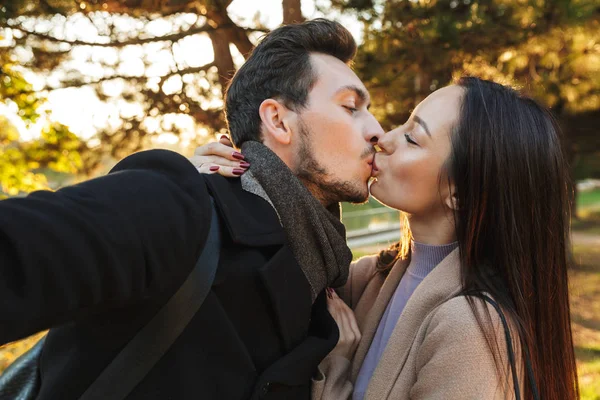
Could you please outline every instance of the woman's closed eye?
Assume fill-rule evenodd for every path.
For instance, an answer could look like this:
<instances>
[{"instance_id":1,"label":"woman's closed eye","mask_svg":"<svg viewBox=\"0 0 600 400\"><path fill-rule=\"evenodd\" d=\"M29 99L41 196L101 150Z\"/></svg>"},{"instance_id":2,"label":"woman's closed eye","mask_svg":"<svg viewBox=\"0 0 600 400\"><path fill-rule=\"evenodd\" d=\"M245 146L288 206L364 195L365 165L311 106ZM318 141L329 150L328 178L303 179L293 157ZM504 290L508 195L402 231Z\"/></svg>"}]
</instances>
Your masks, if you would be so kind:
<instances>
[{"instance_id":1,"label":"woman's closed eye","mask_svg":"<svg viewBox=\"0 0 600 400\"><path fill-rule=\"evenodd\" d=\"M404 133L405 138L407 142L414 145L419 146L419 144L414 140L410 134L411 133Z\"/></svg>"}]
</instances>

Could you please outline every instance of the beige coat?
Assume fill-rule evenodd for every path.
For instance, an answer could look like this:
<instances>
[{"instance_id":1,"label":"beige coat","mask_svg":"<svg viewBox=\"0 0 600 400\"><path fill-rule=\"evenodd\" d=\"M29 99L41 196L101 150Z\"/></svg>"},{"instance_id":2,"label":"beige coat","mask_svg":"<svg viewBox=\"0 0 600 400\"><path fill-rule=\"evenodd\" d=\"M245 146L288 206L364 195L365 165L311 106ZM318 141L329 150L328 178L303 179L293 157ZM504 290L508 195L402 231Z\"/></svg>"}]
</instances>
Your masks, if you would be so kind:
<instances>
[{"instance_id":1,"label":"beige coat","mask_svg":"<svg viewBox=\"0 0 600 400\"><path fill-rule=\"evenodd\" d=\"M489 349L486 340L468 303L464 296L455 297L461 290L458 250L454 250L419 285L405 306L369 384L365 398L369 400L402 399L453 400L514 398L514 391L506 354L506 348L502 326L496 311L489 305L490 313L500 347L501 365L505 366L504 377L497 372L492 354ZM352 388L374 336L383 313L408 265L408 260L398 261L387 277L376 269L376 256L363 258L352 265L348 282L340 291L340 295L354 311L363 337L352 362L340 357L336 358L328 357L320 365L320 376L314 380L312 398L316 400L338 400L351 398ZM512 329L513 347L517 337ZM520 349L516 347L515 352L519 360ZM523 372L518 368L519 377ZM521 393L523 384L520 378Z\"/></svg>"}]
</instances>

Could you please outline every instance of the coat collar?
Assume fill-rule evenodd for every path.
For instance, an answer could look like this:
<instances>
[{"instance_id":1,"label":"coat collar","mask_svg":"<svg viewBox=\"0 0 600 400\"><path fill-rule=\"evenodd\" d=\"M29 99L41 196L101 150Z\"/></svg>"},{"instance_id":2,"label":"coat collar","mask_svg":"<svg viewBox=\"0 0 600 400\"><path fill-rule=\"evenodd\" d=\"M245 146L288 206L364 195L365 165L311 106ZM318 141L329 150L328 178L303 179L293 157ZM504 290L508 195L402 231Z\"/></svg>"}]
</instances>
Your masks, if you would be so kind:
<instances>
[{"instance_id":1,"label":"coat collar","mask_svg":"<svg viewBox=\"0 0 600 400\"><path fill-rule=\"evenodd\" d=\"M287 243L287 238L274 209L266 200L252 193L243 190L239 179L229 179L216 175L206 175L206 181L210 192L214 199L224 223L233 242L238 245L254 247L269 247L269 260L258 268L258 277L262 282L269 298L277 327L280 333L284 349L288 351L297 346L307 331L311 316L311 289L308 281Z\"/></svg>"},{"instance_id":2,"label":"coat collar","mask_svg":"<svg viewBox=\"0 0 600 400\"><path fill-rule=\"evenodd\" d=\"M273 207L261 197L243 190L239 179L230 179L217 175L204 175L210 192L216 202L217 206L234 243L251 246L260 246L281 245L285 244L285 234Z\"/></svg>"},{"instance_id":3,"label":"coat collar","mask_svg":"<svg viewBox=\"0 0 600 400\"><path fill-rule=\"evenodd\" d=\"M421 283L411 296L398 320L386 347L378 364L367 389L367 397L373 387L386 387L390 391L405 363L412 345L420 328L429 314L440 305L460 292L462 288L460 273L460 265L459 250L455 249L452 253L445 258ZM384 309L391 297L387 295L390 288L382 289L382 296L378 297L373 308L378 307ZM370 321L378 326L381 315L377 321ZM399 278L393 287L392 294L398 284ZM371 343L372 336L367 345L367 350Z\"/></svg>"}]
</instances>

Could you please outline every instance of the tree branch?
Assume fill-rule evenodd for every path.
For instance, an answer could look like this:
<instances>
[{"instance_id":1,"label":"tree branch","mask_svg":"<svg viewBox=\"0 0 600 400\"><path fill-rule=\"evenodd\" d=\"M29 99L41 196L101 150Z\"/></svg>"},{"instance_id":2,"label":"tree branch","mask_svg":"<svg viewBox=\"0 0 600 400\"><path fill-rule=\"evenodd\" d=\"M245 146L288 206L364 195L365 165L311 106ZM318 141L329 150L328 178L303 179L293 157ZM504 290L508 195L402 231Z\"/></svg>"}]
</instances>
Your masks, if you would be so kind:
<instances>
[{"instance_id":1,"label":"tree branch","mask_svg":"<svg viewBox=\"0 0 600 400\"><path fill-rule=\"evenodd\" d=\"M163 82L167 79L173 76L178 75L192 74L207 70L216 64L212 62L198 67L192 67L179 70L173 71L161 76L142 76L120 75L113 75L104 77L97 80L88 82L82 81L74 81L58 86L47 86L42 89L44 91L52 91L61 89L72 88L95 85L104 82L118 79L129 80L141 80L146 81L150 79L159 78Z\"/></svg>"},{"instance_id":2,"label":"tree branch","mask_svg":"<svg viewBox=\"0 0 600 400\"><path fill-rule=\"evenodd\" d=\"M176 41L190 35L206 32L210 32L221 29L233 28L233 25L222 25L214 28L207 24L202 26L194 27L187 30L163 36L145 38L141 38L119 41L113 41L105 43L95 42L91 42L80 40L73 40L61 39L48 34L29 30L19 25L2 24L0 27L12 29L19 31L27 35L31 35L47 41L58 43L65 43L74 46L87 46L102 47L119 48L131 45L139 45L156 42L167 41ZM239 29L252 32L265 30L259 29L254 29L242 28L235 26Z\"/></svg>"},{"instance_id":3,"label":"tree branch","mask_svg":"<svg viewBox=\"0 0 600 400\"><path fill-rule=\"evenodd\" d=\"M301 7L301 0L282 0L283 16L283 24L300 23L306 21L302 14Z\"/></svg>"}]
</instances>

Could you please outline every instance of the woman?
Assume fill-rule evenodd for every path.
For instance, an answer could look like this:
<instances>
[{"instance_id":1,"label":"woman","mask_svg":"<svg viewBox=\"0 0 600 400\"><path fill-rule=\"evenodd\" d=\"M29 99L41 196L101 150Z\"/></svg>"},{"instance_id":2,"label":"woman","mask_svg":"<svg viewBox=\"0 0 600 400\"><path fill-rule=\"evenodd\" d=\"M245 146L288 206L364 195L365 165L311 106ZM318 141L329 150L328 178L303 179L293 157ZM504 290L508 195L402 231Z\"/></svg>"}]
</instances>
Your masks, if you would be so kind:
<instances>
[{"instance_id":1,"label":"woman","mask_svg":"<svg viewBox=\"0 0 600 400\"><path fill-rule=\"evenodd\" d=\"M505 86L474 78L463 78L456 84L431 93L414 111L406 124L386 134L379 142L380 151L375 158L371 194L383 204L402 211L407 223L400 242L392 249L353 263L347 284L329 299L330 311L338 323L343 340L323 362L313 388L313 399L483 399L508 398L577 399L578 391L569 314L567 268L569 214L565 170L557 129L549 113L530 99ZM355 339L363 333L354 356Z\"/></svg>"}]
</instances>

